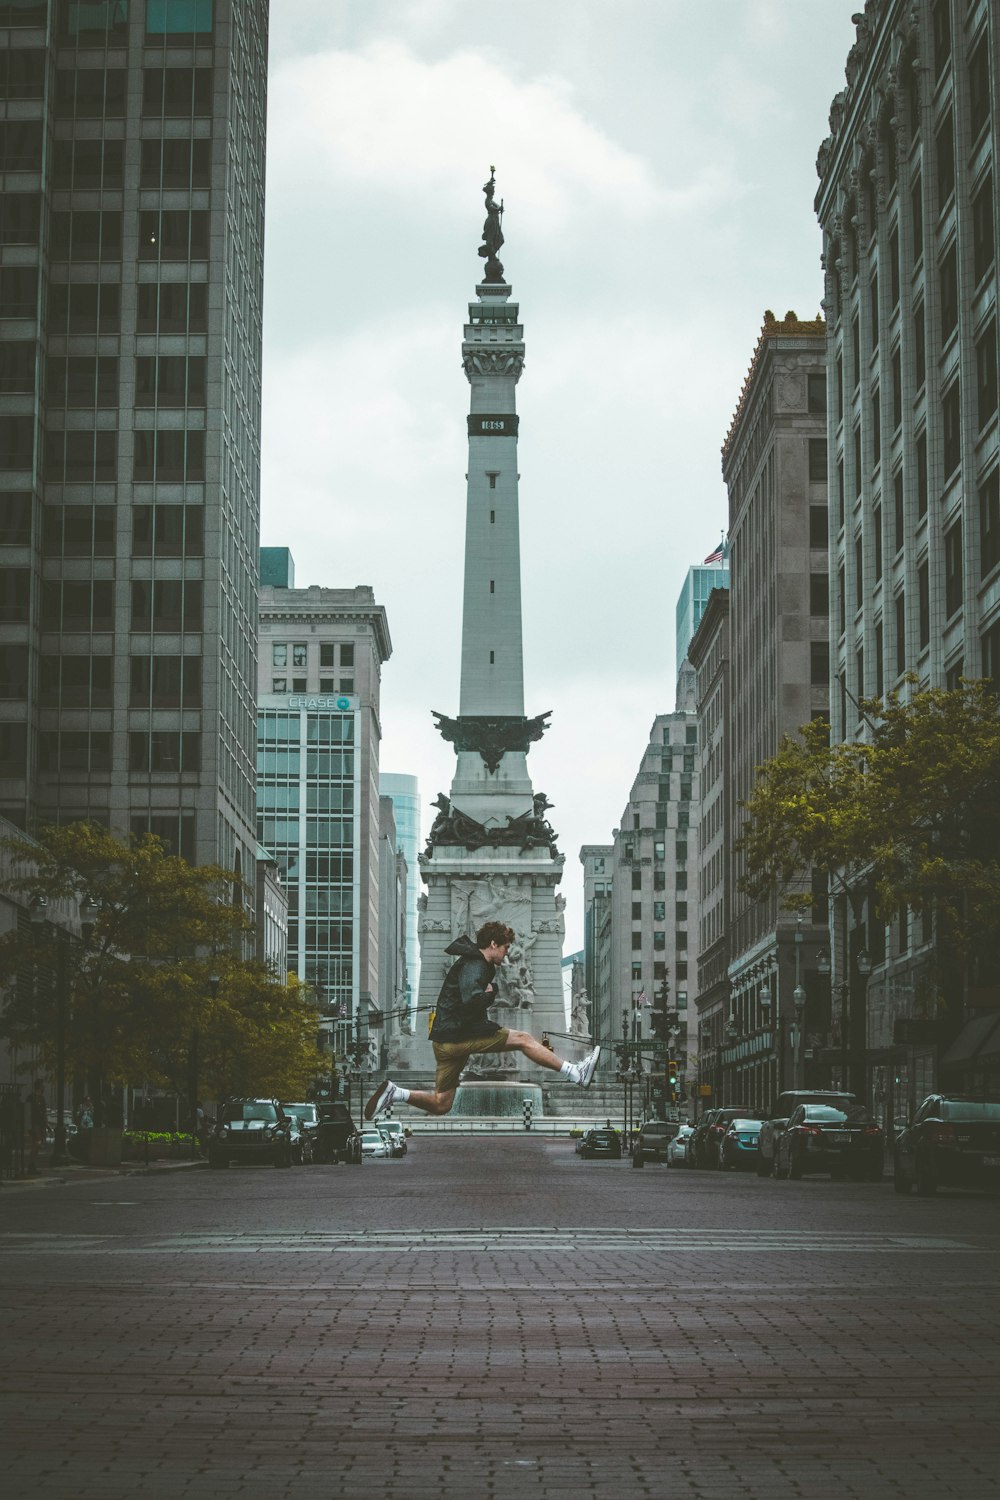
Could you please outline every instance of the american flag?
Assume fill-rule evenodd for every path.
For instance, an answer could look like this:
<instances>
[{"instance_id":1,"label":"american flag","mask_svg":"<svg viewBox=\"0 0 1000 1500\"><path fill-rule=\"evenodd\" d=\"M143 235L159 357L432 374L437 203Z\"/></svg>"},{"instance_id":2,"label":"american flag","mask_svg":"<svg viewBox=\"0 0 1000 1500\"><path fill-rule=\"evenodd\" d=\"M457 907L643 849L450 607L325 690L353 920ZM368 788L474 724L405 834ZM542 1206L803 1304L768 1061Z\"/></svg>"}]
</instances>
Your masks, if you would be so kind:
<instances>
[{"instance_id":1,"label":"american flag","mask_svg":"<svg viewBox=\"0 0 1000 1500\"><path fill-rule=\"evenodd\" d=\"M634 1002L637 1008L649 1004L644 988L636 994Z\"/></svg>"},{"instance_id":2,"label":"american flag","mask_svg":"<svg viewBox=\"0 0 1000 1500\"><path fill-rule=\"evenodd\" d=\"M720 563L724 561L724 554L723 545L720 541L719 547L704 559L704 564Z\"/></svg>"}]
</instances>

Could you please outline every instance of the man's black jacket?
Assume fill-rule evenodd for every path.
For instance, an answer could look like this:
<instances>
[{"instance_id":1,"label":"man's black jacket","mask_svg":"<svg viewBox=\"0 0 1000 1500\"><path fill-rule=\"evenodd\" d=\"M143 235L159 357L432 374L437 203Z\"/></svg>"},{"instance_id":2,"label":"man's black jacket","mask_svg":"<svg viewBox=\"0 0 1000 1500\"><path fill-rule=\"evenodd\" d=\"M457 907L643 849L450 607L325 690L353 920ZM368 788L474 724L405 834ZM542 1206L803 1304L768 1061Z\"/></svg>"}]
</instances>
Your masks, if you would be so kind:
<instances>
[{"instance_id":1,"label":"man's black jacket","mask_svg":"<svg viewBox=\"0 0 1000 1500\"><path fill-rule=\"evenodd\" d=\"M486 1012L496 1001L496 995L484 993L495 975L495 966L487 961L471 939L463 934L445 949L445 953L459 955L445 978L437 1003L434 1023L430 1034L433 1041L442 1042L464 1041L493 1035L502 1028L488 1018Z\"/></svg>"}]
</instances>

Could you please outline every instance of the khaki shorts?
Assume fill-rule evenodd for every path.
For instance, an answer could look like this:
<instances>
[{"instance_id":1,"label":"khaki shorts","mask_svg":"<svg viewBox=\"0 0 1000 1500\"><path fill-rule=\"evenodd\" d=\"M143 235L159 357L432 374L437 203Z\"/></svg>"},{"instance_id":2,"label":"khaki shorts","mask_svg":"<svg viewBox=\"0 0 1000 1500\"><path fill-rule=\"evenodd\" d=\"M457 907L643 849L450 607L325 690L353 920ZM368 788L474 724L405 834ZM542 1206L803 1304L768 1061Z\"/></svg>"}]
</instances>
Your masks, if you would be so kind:
<instances>
[{"instance_id":1,"label":"khaki shorts","mask_svg":"<svg viewBox=\"0 0 1000 1500\"><path fill-rule=\"evenodd\" d=\"M509 1031L502 1028L493 1035L452 1042L431 1042L437 1065L436 1069L435 1088L438 1093L450 1092L457 1087L461 1073L471 1056L478 1054L502 1051L507 1046Z\"/></svg>"}]
</instances>

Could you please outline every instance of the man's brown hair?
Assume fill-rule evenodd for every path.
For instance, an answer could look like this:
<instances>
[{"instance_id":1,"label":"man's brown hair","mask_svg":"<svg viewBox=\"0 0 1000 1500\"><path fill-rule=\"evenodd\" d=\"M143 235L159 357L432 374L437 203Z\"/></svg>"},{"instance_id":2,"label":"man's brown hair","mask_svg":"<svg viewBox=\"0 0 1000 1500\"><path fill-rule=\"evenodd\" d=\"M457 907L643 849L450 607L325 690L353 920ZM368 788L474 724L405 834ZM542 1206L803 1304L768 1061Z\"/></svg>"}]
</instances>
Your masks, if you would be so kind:
<instances>
[{"instance_id":1,"label":"man's brown hair","mask_svg":"<svg viewBox=\"0 0 1000 1500\"><path fill-rule=\"evenodd\" d=\"M514 942L515 934L511 928L502 923L494 921L485 923L477 932L475 941L478 948L482 950L494 943L499 946L509 946Z\"/></svg>"}]
</instances>

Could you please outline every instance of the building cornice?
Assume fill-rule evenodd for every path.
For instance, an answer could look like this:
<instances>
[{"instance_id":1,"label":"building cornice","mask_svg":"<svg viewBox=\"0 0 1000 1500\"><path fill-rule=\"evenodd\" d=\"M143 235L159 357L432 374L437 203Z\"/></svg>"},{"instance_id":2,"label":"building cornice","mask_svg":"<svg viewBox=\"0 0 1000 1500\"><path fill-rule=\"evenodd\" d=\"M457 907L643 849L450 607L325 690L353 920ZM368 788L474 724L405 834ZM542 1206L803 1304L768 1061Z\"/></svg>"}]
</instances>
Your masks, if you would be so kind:
<instances>
[{"instance_id":1,"label":"building cornice","mask_svg":"<svg viewBox=\"0 0 1000 1500\"><path fill-rule=\"evenodd\" d=\"M755 384L762 371L766 356L774 341L825 338L827 326L824 318L818 314L814 320L800 320L794 311L787 311L783 320L778 320L772 311L766 309L760 333L732 420L722 447L723 466L731 456L739 430L753 397Z\"/></svg>"}]
</instances>

